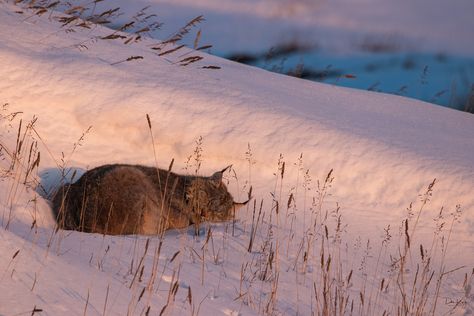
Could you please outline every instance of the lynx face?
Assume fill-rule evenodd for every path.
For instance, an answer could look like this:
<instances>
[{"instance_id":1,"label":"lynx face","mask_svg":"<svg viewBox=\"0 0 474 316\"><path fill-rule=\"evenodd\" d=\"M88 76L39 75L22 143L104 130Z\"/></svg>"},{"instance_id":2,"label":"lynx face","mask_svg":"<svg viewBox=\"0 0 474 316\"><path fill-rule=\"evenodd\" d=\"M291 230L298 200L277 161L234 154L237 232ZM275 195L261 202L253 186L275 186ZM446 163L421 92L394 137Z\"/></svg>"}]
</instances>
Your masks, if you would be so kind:
<instances>
[{"instance_id":1,"label":"lynx face","mask_svg":"<svg viewBox=\"0 0 474 316\"><path fill-rule=\"evenodd\" d=\"M234 206L235 204L231 195L228 191L224 183L219 179L202 179L198 178L193 181L187 193L186 202L191 209L191 212L197 216L199 221L207 221L216 222L229 220L233 218L234 214Z\"/></svg>"}]
</instances>

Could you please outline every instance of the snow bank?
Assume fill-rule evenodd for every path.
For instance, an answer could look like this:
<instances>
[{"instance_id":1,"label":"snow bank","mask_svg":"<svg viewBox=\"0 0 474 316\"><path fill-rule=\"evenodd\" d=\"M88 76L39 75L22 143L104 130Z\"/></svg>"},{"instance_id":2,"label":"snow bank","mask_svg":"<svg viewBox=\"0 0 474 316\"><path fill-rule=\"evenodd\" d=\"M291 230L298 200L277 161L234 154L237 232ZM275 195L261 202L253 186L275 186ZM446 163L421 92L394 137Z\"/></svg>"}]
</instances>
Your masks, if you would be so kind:
<instances>
[{"instance_id":1,"label":"snow bank","mask_svg":"<svg viewBox=\"0 0 474 316\"><path fill-rule=\"evenodd\" d=\"M24 120L37 116L36 129L42 154L40 174L43 183L54 183L62 151L69 167L85 170L101 164L118 162L154 165L153 149L145 115L150 114L159 166L167 167L172 158L176 159L175 172L185 172L186 162L196 146L196 140L202 137L203 161L201 173L207 174L233 163L238 181L228 174L231 192L239 199L252 184L256 201L272 199L280 153L287 166L282 192L286 204L286 193L294 192L299 205L306 203L302 191L303 175L308 168L310 177L307 201L316 190L317 179L323 180L330 169L334 169L335 180L331 189L330 208L338 202L350 227L350 236L378 237L387 224L397 225L405 215L405 209L423 193L435 177L437 182L427 216L421 219L422 226L433 227L431 220L443 205L453 211L456 204L462 205L463 219L452 234L457 245L450 249L448 262L470 266L474 260L472 239L474 232L474 141L474 119L472 115L400 97L342 88L295 79L244 66L204 54L201 62L183 67L156 56L147 47L151 40L129 46L104 40L90 41L91 32L82 30L68 35L45 17L26 18L14 12L16 7L0 2L0 61L3 74L0 78L1 102L8 102L12 111L22 111ZM90 312L100 314L107 298L107 288L115 298L113 310L120 313L133 307L132 313L142 313L150 300L133 305L142 288L127 288L127 265L133 257L136 265L141 255L134 245L144 246L145 237L116 238L63 232L52 239L55 246L48 246L49 229L31 235L26 197L21 199L16 229L1 232L1 240L3 276L0 282L1 291L0 303L9 314L27 311L35 305L41 306L51 315L63 313L70 305L79 315L89 303ZM245 230L229 240L228 226L217 226L215 239L222 240L226 263L220 271L218 265L206 270L213 279L211 287L200 287L200 266L181 259L186 268L180 306L185 306L187 288L200 289L198 297L206 300L201 312L252 313L251 308L236 303L242 258L249 259L245 249L247 237ZM184 243L195 242L190 234L171 233L166 239L164 258L170 263L163 281L171 278L172 256ZM294 274L282 275L282 313L295 313L299 301L292 296ZM39 210L48 228L51 224L48 204L42 200ZM166 301L166 292L150 303L153 311L160 310ZM297 214L296 224L303 230L306 224L302 214ZM143 56L143 59L110 65L131 56ZM16 135L14 130L4 137L9 144L14 144ZM251 213L238 215L246 226L251 219ZM90 125L91 129L74 151L74 145ZM306 300L301 307L303 311L312 311L311 302ZM109 35L111 30L98 28L94 34ZM82 51L74 48L80 43L87 43L89 49ZM148 270L154 263L152 255L144 262ZM207 65L220 66L219 70L201 69ZM40 236L38 243L30 243L32 236ZM250 178L248 154L249 143L251 150ZM110 257L102 268L100 258ZM11 259L17 248L21 250L17 258ZM8 188L2 187L2 196L8 195ZM281 263L291 266L292 258ZM30 292L35 279L41 280ZM302 164L297 162L302 153Z\"/></svg>"}]
</instances>

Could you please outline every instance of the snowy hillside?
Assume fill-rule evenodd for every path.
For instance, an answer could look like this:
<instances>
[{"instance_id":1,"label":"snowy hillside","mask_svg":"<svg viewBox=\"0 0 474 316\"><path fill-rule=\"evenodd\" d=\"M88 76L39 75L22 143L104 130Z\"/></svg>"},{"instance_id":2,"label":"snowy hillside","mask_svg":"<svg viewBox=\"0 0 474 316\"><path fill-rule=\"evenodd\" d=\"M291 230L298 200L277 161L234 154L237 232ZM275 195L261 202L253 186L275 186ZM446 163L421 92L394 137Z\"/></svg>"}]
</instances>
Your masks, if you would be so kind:
<instances>
[{"instance_id":1,"label":"snowy hillside","mask_svg":"<svg viewBox=\"0 0 474 316\"><path fill-rule=\"evenodd\" d=\"M102 26L68 32L46 14L37 16L8 3L0 1L0 105L4 104L0 118L0 212L3 218L0 233L0 315L36 314L43 315L133 315L150 314L251 315L255 314L298 315L323 314L335 306L339 315L396 314L399 306L428 313L465 315L474 312L473 280L474 256L474 119L472 115L397 96L331 86L283 76L185 49L160 57L150 48L157 40L146 38L132 45L101 39L114 32ZM232 163L234 169L225 176L235 200L244 200L252 186L254 201L237 214L235 223L208 225L200 236L193 236L193 229L168 232L161 241L157 236L107 236L57 230L46 198L59 185L62 170L76 169L79 173L105 163L132 163L167 167L174 157L174 172L193 173L200 162L199 174L208 175ZM189 56L202 56L201 60L183 67L178 62ZM149 114L154 143L146 119ZM40 151L39 168L33 165Z\"/></svg>"},{"instance_id":2,"label":"snowy hillside","mask_svg":"<svg viewBox=\"0 0 474 316\"><path fill-rule=\"evenodd\" d=\"M452 108L474 112L474 91L472 85L474 81L474 45L471 39L474 32L474 22L471 16L474 9L474 3L469 0L446 1L442 0L400 0L395 2L388 0L243 0L238 1L226 0L174 0L120 1L115 2L126 13L118 18L123 24L137 12L137 8L148 7L148 12L155 12L163 25L151 34L157 38L165 38L196 16L203 15L206 21L198 25L184 41L192 47L197 31L201 29L200 44L212 44L211 53L279 73L289 74L311 80L342 86L406 96ZM344 74L351 74L349 79Z\"/></svg>"}]
</instances>

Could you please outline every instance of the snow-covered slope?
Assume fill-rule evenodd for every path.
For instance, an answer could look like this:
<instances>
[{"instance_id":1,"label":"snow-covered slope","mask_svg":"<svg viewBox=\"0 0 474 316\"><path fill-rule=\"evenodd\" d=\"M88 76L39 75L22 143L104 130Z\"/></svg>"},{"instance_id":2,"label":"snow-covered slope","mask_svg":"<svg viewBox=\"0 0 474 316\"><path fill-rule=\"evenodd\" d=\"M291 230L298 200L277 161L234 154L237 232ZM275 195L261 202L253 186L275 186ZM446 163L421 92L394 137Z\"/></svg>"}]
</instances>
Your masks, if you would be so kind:
<instances>
[{"instance_id":1,"label":"snow-covered slope","mask_svg":"<svg viewBox=\"0 0 474 316\"><path fill-rule=\"evenodd\" d=\"M387 0L313 0L244 0L240 1L224 0L220 1L210 0L175 0L113 1L124 10L125 14L119 18L123 23L136 13L138 7L149 6L148 12L154 12L164 25L152 34L158 38L164 38L184 25L184 22L202 14L206 20L195 28L185 40L191 47L197 31L201 30L200 43L214 45L210 50L213 54L281 73L289 73L309 79L342 86L398 94L449 107L471 112L469 100L474 80L474 45L471 39L474 32L474 23L470 13L474 11L474 2L467 0L446 1L440 0L402 0L394 2ZM344 73L353 75L352 79L343 78Z\"/></svg>"},{"instance_id":2,"label":"snow-covered slope","mask_svg":"<svg viewBox=\"0 0 474 316\"><path fill-rule=\"evenodd\" d=\"M58 185L58 164L63 153L68 167L83 170L105 163L123 162L155 165L153 147L145 115L150 115L159 166L167 167L173 157L176 161L174 171L185 173L186 162L202 136L202 173L207 174L232 163L235 173L227 175L230 190L236 199L243 199L249 187L253 185L255 202L263 200L266 213L272 213L272 198L285 205L292 192L298 206L293 227L280 225L278 235L289 236L295 228L295 239L282 239L294 253L280 259L279 293L275 310L282 314L307 314L314 309L311 291L314 265L300 279L291 268L298 259L298 246L309 224L312 197L318 195L317 180L323 181L331 168L335 179L323 208L331 212L339 205L344 215L348 246L371 238L375 243L389 223L396 230L412 201L417 208L419 197L433 179L437 179L431 201L420 219L420 242L431 241L432 221L443 205L448 215L459 203L464 214L452 234L446 262L449 269L461 266L471 269L474 262L474 140L474 116L400 97L342 88L295 79L240 65L201 53L203 60L185 67L173 63L177 56L158 57L148 47L150 39L130 46L107 40L90 41L92 35L110 35L110 30L101 28L67 33L46 16L28 18L15 12L17 7L0 2L0 103L9 103L8 111L21 111L24 122L36 115L35 131L41 153L39 180L44 188ZM250 314L263 311L271 292L247 280L247 297L244 301L241 278L246 263L257 261L255 255L247 252L252 209L242 212L236 225L214 225L213 247L185 232L171 232L166 236L161 254L157 252L158 239L153 237L147 254L143 256L147 237L110 237L67 232L55 234L48 204L40 197L31 203L35 193L21 187L11 204L12 179L1 181L0 199L5 227L5 216L11 211L15 218L9 228L1 231L0 314L10 315L32 311L35 305L47 315L70 314L103 314L142 314L150 306L151 314L158 314L167 302L169 286L179 279L179 296L168 310L175 314L190 313L192 304L203 314ZM18 119L12 122L12 128L3 120L1 144L14 149ZM142 255L146 273L142 283L133 281ZM277 181L279 156L286 164L284 181ZM463 312L472 310L473 300L467 292ZM448 282L447 295L455 295L460 289ZM202 265L199 251L207 248L209 257ZM29 228L34 217L41 226L36 233ZM144 58L110 65L137 55ZM91 125L80 146L74 146ZM87 43L87 50L76 49L82 43ZM202 69L210 64L222 69ZM275 198L276 186L281 182L281 189ZM155 258L159 258L159 268L154 270ZM192 303L188 304L189 290L192 294ZM360 284L362 273L354 283ZM171 260L178 250L177 260Z\"/></svg>"}]
</instances>

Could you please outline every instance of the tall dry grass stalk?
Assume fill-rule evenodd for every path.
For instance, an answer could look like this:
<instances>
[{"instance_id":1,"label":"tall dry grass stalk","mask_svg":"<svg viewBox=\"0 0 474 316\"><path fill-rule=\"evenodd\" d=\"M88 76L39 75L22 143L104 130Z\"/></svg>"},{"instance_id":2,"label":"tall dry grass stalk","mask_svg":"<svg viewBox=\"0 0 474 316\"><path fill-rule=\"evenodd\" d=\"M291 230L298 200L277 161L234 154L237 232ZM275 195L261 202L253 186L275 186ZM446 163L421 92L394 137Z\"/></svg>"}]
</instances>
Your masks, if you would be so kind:
<instances>
[{"instance_id":1,"label":"tall dry grass stalk","mask_svg":"<svg viewBox=\"0 0 474 316\"><path fill-rule=\"evenodd\" d=\"M12 134L16 124L18 124L16 130L16 139L14 143L8 143L0 133L0 158L2 158L0 164L0 181L7 182L8 192L3 199L3 207L1 221L3 227L8 230L14 218L14 207L20 197L25 191L33 191L39 184L37 175L41 158L37 140L34 136L34 127L37 122L37 118L33 117L30 121L25 124L22 118L20 118L21 112L10 112L7 103L2 106L0 114L0 125L5 132ZM36 228L37 219L36 208L33 208L31 229Z\"/></svg>"}]
</instances>

